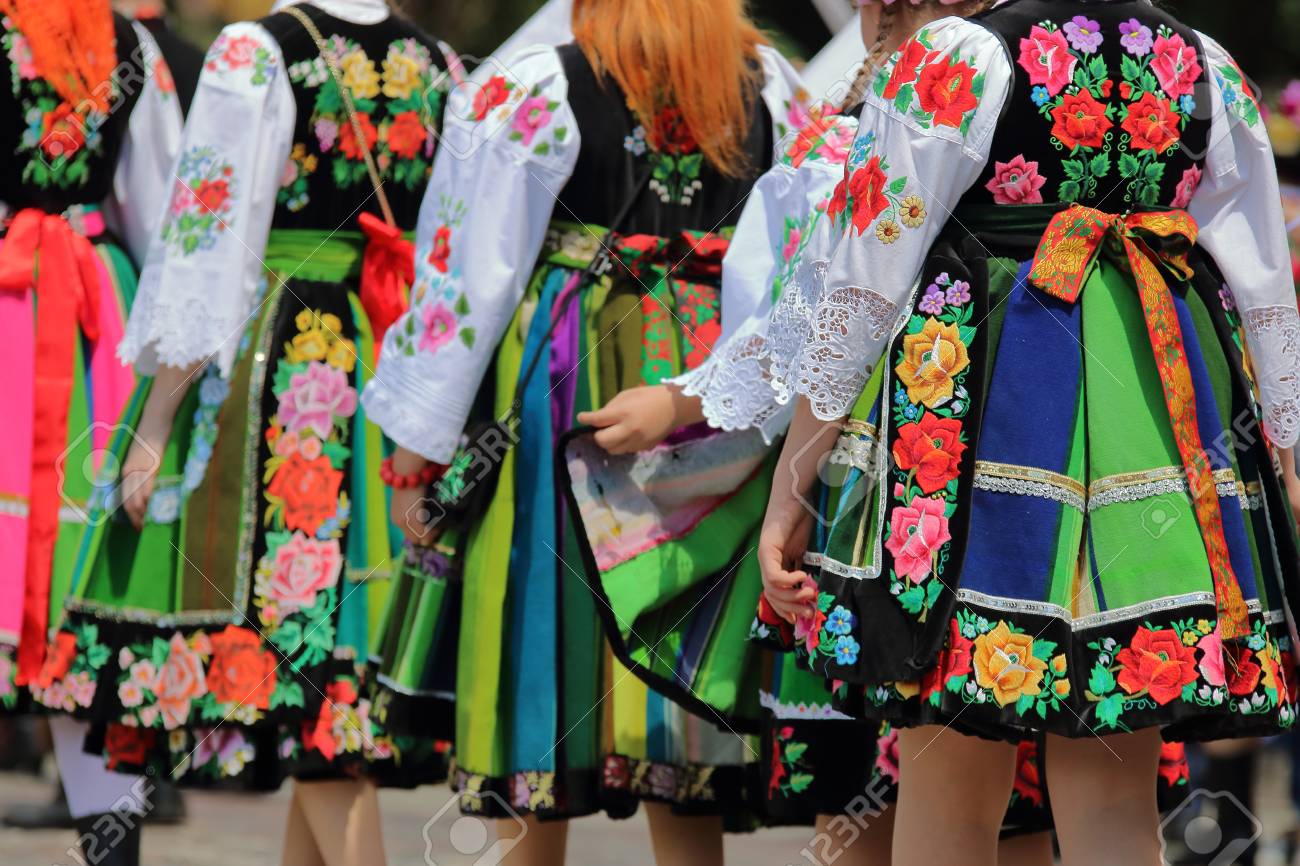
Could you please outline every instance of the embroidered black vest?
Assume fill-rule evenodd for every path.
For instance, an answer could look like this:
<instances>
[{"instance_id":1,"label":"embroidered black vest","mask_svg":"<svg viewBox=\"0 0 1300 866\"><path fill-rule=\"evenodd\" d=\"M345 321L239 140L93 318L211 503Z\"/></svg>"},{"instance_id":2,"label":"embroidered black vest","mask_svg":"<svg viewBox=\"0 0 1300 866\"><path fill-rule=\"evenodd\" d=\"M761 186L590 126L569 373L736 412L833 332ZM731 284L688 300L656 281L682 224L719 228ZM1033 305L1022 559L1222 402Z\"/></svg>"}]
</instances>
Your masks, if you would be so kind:
<instances>
[{"instance_id":1,"label":"embroidered black vest","mask_svg":"<svg viewBox=\"0 0 1300 866\"><path fill-rule=\"evenodd\" d=\"M740 177L724 176L707 161L671 110L663 112L659 131L645 131L614 81L598 79L581 48L572 42L558 49L568 83L568 102L574 113L581 139L580 152L572 176L560 194L554 217L563 220L608 226L650 164L654 166L648 190L642 191L621 232L625 234L643 233L666 237L684 230L711 230L736 224L741 204L757 179L770 165L774 148L772 118L759 94L755 93L744 149L749 163Z\"/></svg>"},{"instance_id":2,"label":"embroidered black vest","mask_svg":"<svg viewBox=\"0 0 1300 866\"><path fill-rule=\"evenodd\" d=\"M398 226L413 230L430 172L446 94L450 88L444 56L435 40L395 14L373 25L354 24L332 16L307 3L296 7L306 13L334 51L344 83L348 88ZM356 215L363 211L382 216L357 138L333 78L312 37L297 18L282 11L260 21L279 43L297 108L292 151L281 180L272 226L277 228L356 229Z\"/></svg>"},{"instance_id":3,"label":"embroidered black vest","mask_svg":"<svg viewBox=\"0 0 1300 866\"><path fill-rule=\"evenodd\" d=\"M1007 47L1015 78L992 144L987 170L968 194L972 200L1009 204L1074 201L1114 212L1158 206L1186 206L1200 178L1210 130L1210 77L1202 47L1195 33L1167 13L1141 0L1103 0L1099 2L1062 2L1051 0L1013 0L973 19L999 36Z\"/></svg>"},{"instance_id":4,"label":"embroidered black vest","mask_svg":"<svg viewBox=\"0 0 1300 866\"><path fill-rule=\"evenodd\" d=\"M27 39L6 16L0 24L0 43L9 72L9 86L0 85L0 154L12 155L0 161L0 199L13 210L34 206L52 214L78 204L99 204L109 195L131 114L153 58L143 58L137 37L128 20L114 13L116 53L119 61L113 77L110 110L102 115L67 105L51 85L36 73Z\"/></svg>"}]
</instances>

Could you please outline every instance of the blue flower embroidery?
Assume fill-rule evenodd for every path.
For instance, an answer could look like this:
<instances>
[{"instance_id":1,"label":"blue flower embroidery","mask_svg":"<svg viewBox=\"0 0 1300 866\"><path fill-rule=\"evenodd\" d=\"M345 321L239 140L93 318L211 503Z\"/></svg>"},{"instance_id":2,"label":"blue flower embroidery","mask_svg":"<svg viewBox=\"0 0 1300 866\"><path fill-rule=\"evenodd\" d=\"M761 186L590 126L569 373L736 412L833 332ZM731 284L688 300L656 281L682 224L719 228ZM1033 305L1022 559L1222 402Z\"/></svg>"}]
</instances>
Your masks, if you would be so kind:
<instances>
[{"instance_id":1,"label":"blue flower embroidery","mask_svg":"<svg viewBox=\"0 0 1300 866\"><path fill-rule=\"evenodd\" d=\"M836 641L835 649L836 663L843 665L852 665L857 661L859 653L860 646L856 640L850 636L839 636Z\"/></svg>"},{"instance_id":2,"label":"blue flower embroidery","mask_svg":"<svg viewBox=\"0 0 1300 866\"><path fill-rule=\"evenodd\" d=\"M1031 92L1031 98L1035 105L1042 107L1050 99L1050 95L1046 87L1039 85L1033 88Z\"/></svg>"},{"instance_id":3,"label":"blue flower embroidery","mask_svg":"<svg viewBox=\"0 0 1300 866\"><path fill-rule=\"evenodd\" d=\"M829 614L824 627L827 632L834 635L847 635L851 632L853 625L853 615L843 606L837 605L833 611Z\"/></svg>"}]
</instances>

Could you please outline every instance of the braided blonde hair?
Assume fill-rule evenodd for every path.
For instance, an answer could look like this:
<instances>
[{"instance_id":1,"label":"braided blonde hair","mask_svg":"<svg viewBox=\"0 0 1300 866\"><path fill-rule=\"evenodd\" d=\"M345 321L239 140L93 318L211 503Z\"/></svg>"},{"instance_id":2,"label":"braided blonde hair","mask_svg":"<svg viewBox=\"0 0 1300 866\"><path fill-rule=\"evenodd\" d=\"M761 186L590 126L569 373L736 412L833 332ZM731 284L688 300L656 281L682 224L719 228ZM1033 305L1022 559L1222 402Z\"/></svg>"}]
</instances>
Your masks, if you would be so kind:
<instances>
[{"instance_id":1,"label":"braided blonde hair","mask_svg":"<svg viewBox=\"0 0 1300 866\"><path fill-rule=\"evenodd\" d=\"M935 3L924 3L918 6L900 2L882 6L880 22L876 38L870 46L840 107L841 112L848 110L862 101L875 74L884 64L907 36L917 31L926 24L944 17L969 17L987 10L993 6L996 0L969 0L965 3L941 6Z\"/></svg>"}]
</instances>

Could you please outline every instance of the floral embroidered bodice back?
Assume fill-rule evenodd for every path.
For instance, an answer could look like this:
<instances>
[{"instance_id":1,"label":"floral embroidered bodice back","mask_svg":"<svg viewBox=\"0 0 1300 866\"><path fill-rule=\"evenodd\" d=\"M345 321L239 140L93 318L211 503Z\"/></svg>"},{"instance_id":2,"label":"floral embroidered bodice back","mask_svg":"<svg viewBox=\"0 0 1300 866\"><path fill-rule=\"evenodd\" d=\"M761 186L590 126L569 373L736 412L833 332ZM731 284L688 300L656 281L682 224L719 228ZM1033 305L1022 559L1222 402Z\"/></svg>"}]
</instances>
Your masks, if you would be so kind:
<instances>
[{"instance_id":1,"label":"floral embroidered bodice back","mask_svg":"<svg viewBox=\"0 0 1300 866\"><path fill-rule=\"evenodd\" d=\"M733 224L754 181L768 165L764 157L773 151L773 121L764 101L755 98L744 149L751 162L739 177L726 177L706 160L676 110L668 106L657 115L654 129L646 130L628 106L616 84L598 79L581 47L571 43L558 49L569 85L569 96L583 144L571 177L559 197L560 205L555 212L556 219L606 226L630 194L649 163L653 165L648 195L641 196L628 218L624 233L644 233L666 236L685 230L703 230Z\"/></svg>"},{"instance_id":2,"label":"floral embroidered bodice back","mask_svg":"<svg viewBox=\"0 0 1300 866\"><path fill-rule=\"evenodd\" d=\"M1101 2L1087 5L1087 14L1061 16L1061 4L1048 0L1013 0L976 19L1004 39L1013 60L1014 79L1003 117L992 142L988 167L969 195L999 204L1074 202L1114 211L1166 206L1187 207L1202 176L1210 127L1209 101L1210 71L1198 35L1165 12L1144 2ZM926 47L915 39L908 44L884 94L911 99L909 76L925 59ZM970 69L950 71L954 102L967 98L973 104L982 80Z\"/></svg>"},{"instance_id":3,"label":"floral embroidered bodice back","mask_svg":"<svg viewBox=\"0 0 1300 866\"><path fill-rule=\"evenodd\" d=\"M76 204L98 204L109 195L118 158L127 134L132 107L139 96L138 77L131 87L114 78L111 110L106 114L68 104L37 71L28 40L7 16L0 20L0 45L8 61L10 86L0 86L0 116L23 123L0 128L0 154L9 155L0 165L0 200L13 208L33 206L56 213ZM136 56L140 43L126 19L114 15L117 55L122 61ZM119 76L135 77L139 71L133 66L119 65Z\"/></svg>"},{"instance_id":4,"label":"floral embroidered bodice back","mask_svg":"<svg viewBox=\"0 0 1300 866\"><path fill-rule=\"evenodd\" d=\"M396 14L377 25L358 25L334 17L307 3L297 7L311 17L333 53L343 81L350 90L360 126L370 148L398 225L410 230L414 226L432 164L439 120L447 88L445 59L437 44ZM379 208L355 132L329 68L301 23L286 12L264 18L262 23L280 45L297 108L292 150L277 195L273 225L277 228L336 228L342 218L365 210L378 213ZM210 52L208 63L259 62L255 45L239 45L237 36L229 41L224 53ZM343 228L355 228L353 219Z\"/></svg>"}]
</instances>

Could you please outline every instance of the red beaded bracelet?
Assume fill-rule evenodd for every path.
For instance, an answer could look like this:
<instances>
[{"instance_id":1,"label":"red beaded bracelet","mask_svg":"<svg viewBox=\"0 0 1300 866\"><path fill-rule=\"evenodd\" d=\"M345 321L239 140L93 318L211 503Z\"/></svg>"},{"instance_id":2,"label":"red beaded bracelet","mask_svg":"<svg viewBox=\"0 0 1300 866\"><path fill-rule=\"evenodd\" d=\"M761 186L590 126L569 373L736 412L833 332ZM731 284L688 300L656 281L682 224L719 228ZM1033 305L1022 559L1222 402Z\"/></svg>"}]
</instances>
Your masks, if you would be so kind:
<instances>
[{"instance_id":1,"label":"red beaded bracelet","mask_svg":"<svg viewBox=\"0 0 1300 866\"><path fill-rule=\"evenodd\" d=\"M393 457L389 456L382 461L379 471L380 477L384 484L396 489L407 489L419 487L426 487L439 479L446 469L445 465L434 463L429 464L419 471L405 475L396 474L392 465Z\"/></svg>"}]
</instances>

